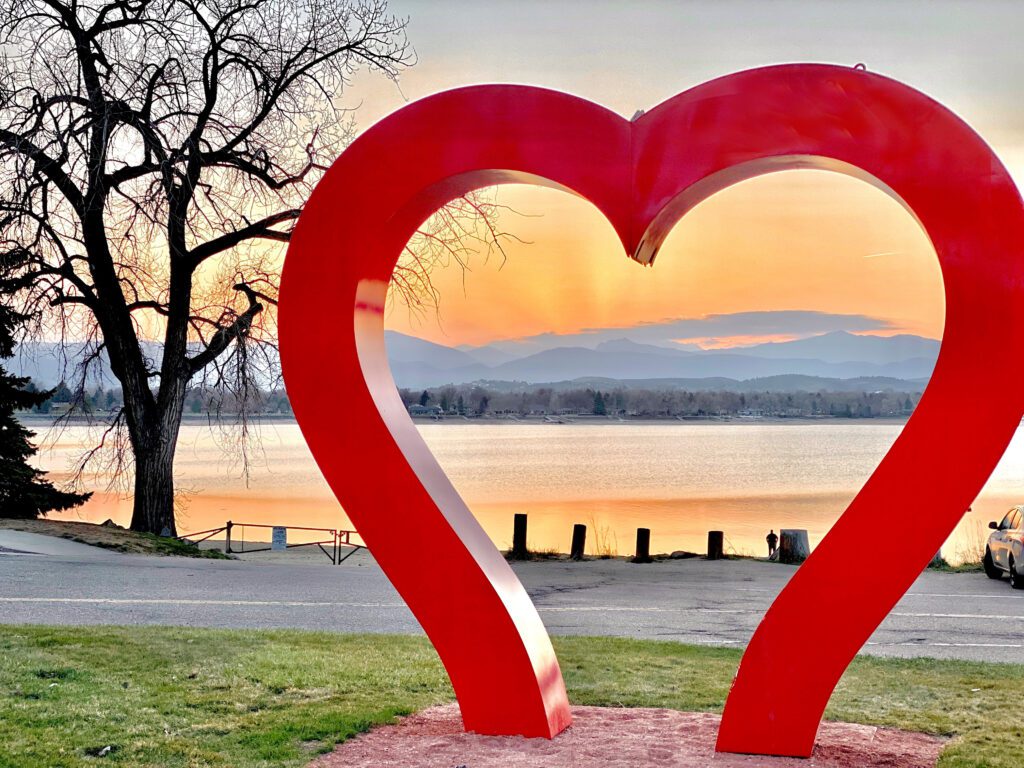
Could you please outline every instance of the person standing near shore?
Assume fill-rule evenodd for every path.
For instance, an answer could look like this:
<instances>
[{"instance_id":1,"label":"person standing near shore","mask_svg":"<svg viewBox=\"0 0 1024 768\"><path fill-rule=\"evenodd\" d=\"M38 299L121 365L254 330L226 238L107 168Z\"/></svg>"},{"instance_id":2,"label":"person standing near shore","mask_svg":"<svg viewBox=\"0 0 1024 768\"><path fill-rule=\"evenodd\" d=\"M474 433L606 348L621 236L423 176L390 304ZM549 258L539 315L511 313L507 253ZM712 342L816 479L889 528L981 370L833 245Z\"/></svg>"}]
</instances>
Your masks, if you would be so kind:
<instances>
[{"instance_id":1,"label":"person standing near shore","mask_svg":"<svg viewBox=\"0 0 1024 768\"><path fill-rule=\"evenodd\" d=\"M776 550L778 541L778 537L772 528L769 533L766 537L766 541L768 545L769 553L769 559L773 556Z\"/></svg>"}]
</instances>

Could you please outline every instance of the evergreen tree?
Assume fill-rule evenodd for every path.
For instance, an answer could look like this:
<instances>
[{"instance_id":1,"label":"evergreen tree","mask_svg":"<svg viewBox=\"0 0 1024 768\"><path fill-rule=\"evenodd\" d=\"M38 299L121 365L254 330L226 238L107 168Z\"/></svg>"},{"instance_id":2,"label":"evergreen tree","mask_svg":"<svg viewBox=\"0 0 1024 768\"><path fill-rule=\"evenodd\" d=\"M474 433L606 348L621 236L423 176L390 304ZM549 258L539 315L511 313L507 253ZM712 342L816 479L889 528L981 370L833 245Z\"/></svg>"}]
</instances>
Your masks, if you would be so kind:
<instances>
[{"instance_id":1,"label":"evergreen tree","mask_svg":"<svg viewBox=\"0 0 1024 768\"><path fill-rule=\"evenodd\" d=\"M67 385L66 381L61 380L57 387L49 393L52 402L61 403L71 403L74 397L74 394Z\"/></svg>"},{"instance_id":2,"label":"evergreen tree","mask_svg":"<svg viewBox=\"0 0 1024 768\"><path fill-rule=\"evenodd\" d=\"M67 509L82 504L91 494L76 494L59 491L44 479L44 473L26 463L37 451L30 441L34 434L23 426L14 416L16 410L33 408L41 405L51 397L52 391L39 392L27 390L28 379L13 376L0 364L0 518L33 519L50 511ZM26 318L0 303L0 361L12 357L14 348L13 329Z\"/></svg>"}]
</instances>

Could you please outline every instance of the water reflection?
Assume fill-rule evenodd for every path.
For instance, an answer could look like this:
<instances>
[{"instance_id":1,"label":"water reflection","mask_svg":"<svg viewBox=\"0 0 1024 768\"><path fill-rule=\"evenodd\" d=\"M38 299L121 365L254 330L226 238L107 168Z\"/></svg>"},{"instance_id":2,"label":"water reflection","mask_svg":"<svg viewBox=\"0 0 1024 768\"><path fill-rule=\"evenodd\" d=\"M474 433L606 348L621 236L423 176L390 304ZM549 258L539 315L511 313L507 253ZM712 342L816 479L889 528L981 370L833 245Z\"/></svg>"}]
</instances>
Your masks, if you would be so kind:
<instances>
[{"instance_id":1,"label":"water reflection","mask_svg":"<svg viewBox=\"0 0 1024 768\"><path fill-rule=\"evenodd\" d=\"M902 430L901 424L678 424L549 425L447 423L420 426L421 433L497 546L510 545L513 512L530 513L530 545L539 549L567 550L573 522L588 523L623 554L631 552L637 526L652 528L652 551L703 550L708 529L723 529L733 551L761 555L768 528L796 527L809 529L812 545L819 542ZM248 483L237 460L232 460L206 424L184 424L176 464L179 488L189 489L178 525L184 531L222 526L226 520L325 527L350 526L319 473L294 422L263 425L261 450L254 455ZM1024 503L1024 437L1019 432L986 488L944 550L953 560L985 535L983 525L1013 503ZM99 493L87 506L68 516L97 522L110 518L122 524L130 519L130 502L103 491L107 478L94 476L88 483ZM45 468L64 477L89 437L86 427L70 426L40 458Z\"/></svg>"}]
</instances>

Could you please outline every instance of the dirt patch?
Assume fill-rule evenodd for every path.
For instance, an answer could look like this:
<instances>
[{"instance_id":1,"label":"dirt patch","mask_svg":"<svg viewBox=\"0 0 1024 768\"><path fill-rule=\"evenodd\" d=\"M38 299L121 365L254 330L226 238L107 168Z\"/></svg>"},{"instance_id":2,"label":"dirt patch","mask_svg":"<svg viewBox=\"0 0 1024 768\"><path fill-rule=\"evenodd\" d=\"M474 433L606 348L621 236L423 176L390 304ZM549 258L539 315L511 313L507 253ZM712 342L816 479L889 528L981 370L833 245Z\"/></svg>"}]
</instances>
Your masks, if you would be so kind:
<instances>
[{"instance_id":1,"label":"dirt patch","mask_svg":"<svg viewBox=\"0 0 1024 768\"><path fill-rule=\"evenodd\" d=\"M222 552L200 549L191 544L175 539L130 531L119 527L80 522L39 519L35 520L20 520L2 519L0 523L0 528L56 537L124 553L225 559Z\"/></svg>"},{"instance_id":2,"label":"dirt patch","mask_svg":"<svg viewBox=\"0 0 1024 768\"><path fill-rule=\"evenodd\" d=\"M457 704L431 708L402 720L398 725L382 727L349 741L311 763L310 768L505 768L568 768L657 766L661 768L737 768L755 766L778 768L932 768L946 740L926 734L843 723L823 723L811 759L777 758L715 753L713 748L720 720L719 715L658 709L625 709L590 707L573 707L574 725L554 740L484 736L464 733Z\"/></svg>"}]
</instances>

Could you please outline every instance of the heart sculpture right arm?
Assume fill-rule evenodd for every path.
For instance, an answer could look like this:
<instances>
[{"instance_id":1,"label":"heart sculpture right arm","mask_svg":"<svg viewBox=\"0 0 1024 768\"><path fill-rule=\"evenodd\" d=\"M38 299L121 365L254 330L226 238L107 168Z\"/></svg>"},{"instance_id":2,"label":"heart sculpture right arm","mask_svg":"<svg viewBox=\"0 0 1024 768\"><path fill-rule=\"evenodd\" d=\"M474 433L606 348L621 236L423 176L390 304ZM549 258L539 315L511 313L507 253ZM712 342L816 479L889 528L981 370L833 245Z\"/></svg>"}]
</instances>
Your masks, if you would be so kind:
<instances>
[{"instance_id":1,"label":"heart sculpture right arm","mask_svg":"<svg viewBox=\"0 0 1024 768\"><path fill-rule=\"evenodd\" d=\"M1024 210L1017 187L994 153L970 127L937 102L899 82L861 70L819 65L788 65L744 72L712 81L673 98L644 115L635 127L634 227L647 227L640 259L650 261L668 229L699 201L739 180L787 168L815 168L853 175L887 192L918 220L935 248L945 287L946 321L940 353L930 383L902 433L854 500L771 606L747 647L724 711L717 747L719 751L808 757L826 704L847 665L931 560L981 490L1020 423L1024 405L1020 382L1024 377ZM900 538L899 551L859 549L862 531L890 531L895 523L916 535ZM961 414L964 393L975 390L979 381L997 382L964 418Z\"/></svg>"}]
</instances>

